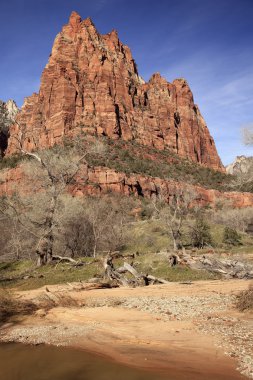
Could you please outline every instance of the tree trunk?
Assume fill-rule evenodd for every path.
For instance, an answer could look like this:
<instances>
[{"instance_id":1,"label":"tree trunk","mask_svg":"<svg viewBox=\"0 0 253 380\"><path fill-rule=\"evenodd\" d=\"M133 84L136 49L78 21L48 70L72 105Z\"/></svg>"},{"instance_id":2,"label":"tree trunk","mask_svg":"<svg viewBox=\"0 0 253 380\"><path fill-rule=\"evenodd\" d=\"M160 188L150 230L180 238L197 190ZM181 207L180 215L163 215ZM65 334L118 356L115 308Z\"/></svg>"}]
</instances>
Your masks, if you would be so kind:
<instances>
[{"instance_id":1,"label":"tree trunk","mask_svg":"<svg viewBox=\"0 0 253 380\"><path fill-rule=\"evenodd\" d=\"M51 233L50 231L48 238L47 236L47 245L46 260L45 259L47 265L49 263L52 261L53 249L53 244L54 238L52 230L51 229Z\"/></svg>"},{"instance_id":2,"label":"tree trunk","mask_svg":"<svg viewBox=\"0 0 253 380\"><path fill-rule=\"evenodd\" d=\"M174 247L174 251L177 251L182 249L181 235L180 231L172 231L173 243Z\"/></svg>"},{"instance_id":3,"label":"tree trunk","mask_svg":"<svg viewBox=\"0 0 253 380\"><path fill-rule=\"evenodd\" d=\"M97 243L96 238L95 240L93 250L93 257L96 258Z\"/></svg>"},{"instance_id":4,"label":"tree trunk","mask_svg":"<svg viewBox=\"0 0 253 380\"><path fill-rule=\"evenodd\" d=\"M37 267L40 267L45 264L44 254L37 252L36 251L37 255Z\"/></svg>"},{"instance_id":5,"label":"tree trunk","mask_svg":"<svg viewBox=\"0 0 253 380\"><path fill-rule=\"evenodd\" d=\"M52 261L53 251L53 244L54 240L53 229L54 216L56 208L57 200L57 195L56 190L54 185L52 185L52 195L50 205L47 216L46 215L45 228L44 235L41 239L38 245L36 252L39 257L38 256L37 266L48 264Z\"/></svg>"}]
</instances>

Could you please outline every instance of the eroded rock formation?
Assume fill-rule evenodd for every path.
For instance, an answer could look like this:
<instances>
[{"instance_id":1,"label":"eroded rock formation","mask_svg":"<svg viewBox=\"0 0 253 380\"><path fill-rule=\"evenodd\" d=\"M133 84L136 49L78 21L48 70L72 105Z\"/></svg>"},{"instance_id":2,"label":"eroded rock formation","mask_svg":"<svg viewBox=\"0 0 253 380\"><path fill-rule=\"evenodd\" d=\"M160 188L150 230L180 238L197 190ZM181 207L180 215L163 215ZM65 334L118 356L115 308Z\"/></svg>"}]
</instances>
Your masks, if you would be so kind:
<instances>
[{"instance_id":1,"label":"eroded rock formation","mask_svg":"<svg viewBox=\"0 0 253 380\"><path fill-rule=\"evenodd\" d=\"M84 165L75 179L75 183L69 186L68 191L75 196L94 195L99 196L110 192L139 197L143 197L150 199L157 197L161 194L168 199L178 190L185 189L185 183L179 182L172 180L165 180L160 178L141 175L127 175L105 167L96 167L90 168ZM188 185L188 189L192 189L197 196L197 200L198 204L204 206L208 205L215 206L218 201L230 201L231 206L240 208L245 207L252 207L253 203L253 193L227 192L221 192L217 190L210 189L206 189L200 186ZM34 192L34 183L27 175L22 165L16 168L3 170L0 173L0 195L10 195L16 192L18 188L20 194L26 195Z\"/></svg>"},{"instance_id":2,"label":"eroded rock formation","mask_svg":"<svg viewBox=\"0 0 253 380\"><path fill-rule=\"evenodd\" d=\"M227 166L226 167L226 171L228 174L237 175L247 175L252 177L253 175L253 157L247 157L243 155L241 156L237 156L233 163L232 163Z\"/></svg>"},{"instance_id":3,"label":"eroded rock formation","mask_svg":"<svg viewBox=\"0 0 253 380\"><path fill-rule=\"evenodd\" d=\"M192 93L185 79L177 79L169 83L157 73L153 75L147 83L139 76L136 65L129 48L121 43L115 30L105 35L99 34L91 20L87 19L83 20L76 12L72 12L68 24L64 26L55 39L49 61L42 74L39 93L26 98L18 119L19 126L25 126L27 133L25 148L29 149L49 147L62 141L63 137L79 134L81 128L84 132L96 135L105 135L113 139L135 140L140 144L161 149L169 149L192 160L216 169L223 169L216 147L203 118L194 102ZM18 132L18 126L12 126L8 152L12 153L17 151L14 137Z\"/></svg>"},{"instance_id":4,"label":"eroded rock formation","mask_svg":"<svg viewBox=\"0 0 253 380\"><path fill-rule=\"evenodd\" d=\"M16 104L13 100L9 100L6 102L4 102L0 100L0 157L3 157L7 148L8 145L9 129L10 124L12 123L16 116L18 111L18 108Z\"/></svg>"}]
</instances>

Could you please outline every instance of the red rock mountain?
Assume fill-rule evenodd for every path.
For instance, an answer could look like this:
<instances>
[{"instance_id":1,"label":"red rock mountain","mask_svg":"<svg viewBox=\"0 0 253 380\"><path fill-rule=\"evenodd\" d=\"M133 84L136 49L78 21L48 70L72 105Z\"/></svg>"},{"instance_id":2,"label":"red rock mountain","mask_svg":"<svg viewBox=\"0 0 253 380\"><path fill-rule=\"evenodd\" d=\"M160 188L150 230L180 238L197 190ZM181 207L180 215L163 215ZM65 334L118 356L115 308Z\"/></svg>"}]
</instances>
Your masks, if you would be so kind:
<instances>
[{"instance_id":1,"label":"red rock mountain","mask_svg":"<svg viewBox=\"0 0 253 380\"><path fill-rule=\"evenodd\" d=\"M156 72L147 83L139 76L136 65L129 48L121 43L115 30L105 35L99 34L90 18L84 20L74 11L70 17L69 22L56 37L49 60L42 74L39 93L27 98L18 117L19 124L24 124L33 138L26 141L26 149L35 149L35 140L38 148L49 147L60 142L64 136L70 136L78 133L80 125L89 133L96 135L105 135L113 139L134 140L141 144L159 149L169 149L196 162L206 165L215 169L224 169L217 153L214 141L198 108L194 103L192 93L185 79L176 79L170 84ZM14 136L19 128L14 126L11 130L8 153L16 152Z\"/></svg>"}]
</instances>

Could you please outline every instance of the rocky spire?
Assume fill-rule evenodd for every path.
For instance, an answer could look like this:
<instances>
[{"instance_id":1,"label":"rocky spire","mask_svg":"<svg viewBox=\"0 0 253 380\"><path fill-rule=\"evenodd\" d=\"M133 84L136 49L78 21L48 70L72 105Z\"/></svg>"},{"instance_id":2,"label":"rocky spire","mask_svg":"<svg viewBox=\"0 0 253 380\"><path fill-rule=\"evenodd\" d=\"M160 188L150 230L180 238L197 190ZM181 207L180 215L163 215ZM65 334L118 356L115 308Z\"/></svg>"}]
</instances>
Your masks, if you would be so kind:
<instances>
[{"instance_id":1,"label":"rocky spire","mask_svg":"<svg viewBox=\"0 0 253 380\"><path fill-rule=\"evenodd\" d=\"M72 12L68 23L56 37L50 59L41 77L41 84L39 94L28 98L25 103L19 116L20 120L25 123L40 147L47 147L59 142L67 135L71 136L78 133L80 125L84 126L84 131L96 135L104 135L113 139L134 140L141 144L163 150L168 149L184 157L216 169L222 169L223 167L205 122L198 108L194 103L192 92L184 79L178 79L169 84L159 73L154 74L148 83L143 82L139 77L136 65L129 48L120 41L115 30L105 35L99 35L90 17L82 21L78 13ZM9 152L16 152L10 138ZM13 127L10 135L14 137L16 131ZM35 149L30 141L28 149Z\"/></svg>"},{"instance_id":2,"label":"rocky spire","mask_svg":"<svg viewBox=\"0 0 253 380\"><path fill-rule=\"evenodd\" d=\"M78 27L82 21L81 17L77 12L73 11L70 16L69 21L69 25L71 25L74 29Z\"/></svg>"}]
</instances>

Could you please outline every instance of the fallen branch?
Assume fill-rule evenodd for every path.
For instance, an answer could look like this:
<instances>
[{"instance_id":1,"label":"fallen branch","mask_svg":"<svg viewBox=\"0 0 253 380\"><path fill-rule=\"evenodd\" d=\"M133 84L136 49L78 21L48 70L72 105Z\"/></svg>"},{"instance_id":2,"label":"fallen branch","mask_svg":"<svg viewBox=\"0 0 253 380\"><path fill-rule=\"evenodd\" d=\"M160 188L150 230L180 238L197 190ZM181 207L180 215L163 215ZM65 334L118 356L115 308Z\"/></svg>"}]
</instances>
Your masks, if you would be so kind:
<instances>
[{"instance_id":1,"label":"fallen branch","mask_svg":"<svg viewBox=\"0 0 253 380\"><path fill-rule=\"evenodd\" d=\"M221 275L226 278L253 279L253 267L251 264L229 259L218 258L213 255L201 255L197 256L191 255L185 252L178 254L178 264L186 266L194 270L205 270L212 273L217 273Z\"/></svg>"},{"instance_id":2,"label":"fallen branch","mask_svg":"<svg viewBox=\"0 0 253 380\"><path fill-rule=\"evenodd\" d=\"M72 258L64 256L53 255L52 257L52 261L58 261L62 262L63 261L73 263L76 265L78 264L78 262Z\"/></svg>"},{"instance_id":3,"label":"fallen branch","mask_svg":"<svg viewBox=\"0 0 253 380\"><path fill-rule=\"evenodd\" d=\"M105 275L103 276L110 280L115 282L120 285L127 286L143 286L143 285L147 286L151 284L160 283L164 284L168 283L168 281L149 275L148 274L144 275L138 272L133 266L126 262L120 267L116 269L113 263L114 259L119 258L124 258L128 257L134 258L134 255L123 255L118 252L110 253L105 257L104 262ZM132 278L128 278L123 274L130 273L132 276Z\"/></svg>"},{"instance_id":4,"label":"fallen branch","mask_svg":"<svg viewBox=\"0 0 253 380\"><path fill-rule=\"evenodd\" d=\"M150 281L154 283L152 284L156 283L167 284L170 282L165 280L164 279L158 278L157 278L151 275L147 275L146 278Z\"/></svg>"}]
</instances>

